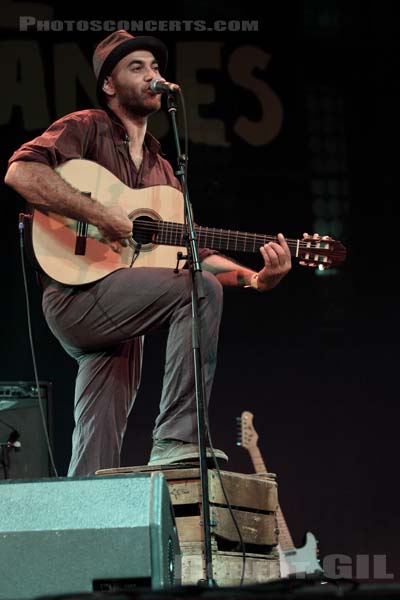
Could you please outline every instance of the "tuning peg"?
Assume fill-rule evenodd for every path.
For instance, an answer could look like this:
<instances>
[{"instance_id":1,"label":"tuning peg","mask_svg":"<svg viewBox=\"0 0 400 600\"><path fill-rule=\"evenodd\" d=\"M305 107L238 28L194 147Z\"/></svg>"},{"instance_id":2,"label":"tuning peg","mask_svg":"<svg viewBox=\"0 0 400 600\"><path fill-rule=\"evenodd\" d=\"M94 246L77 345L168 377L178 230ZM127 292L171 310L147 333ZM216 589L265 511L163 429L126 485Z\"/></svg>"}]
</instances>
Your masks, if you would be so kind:
<instances>
[{"instance_id":1,"label":"tuning peg","mask_svg":"<svg viewBox=\"0 0 400 600\"><path fill-rule=\"evenodd\" d=\"M299 264L303 266L311 267L315 267L316 265L316 263L312 262L303 261L299 261Z\"/></svg>"}]
</instances>

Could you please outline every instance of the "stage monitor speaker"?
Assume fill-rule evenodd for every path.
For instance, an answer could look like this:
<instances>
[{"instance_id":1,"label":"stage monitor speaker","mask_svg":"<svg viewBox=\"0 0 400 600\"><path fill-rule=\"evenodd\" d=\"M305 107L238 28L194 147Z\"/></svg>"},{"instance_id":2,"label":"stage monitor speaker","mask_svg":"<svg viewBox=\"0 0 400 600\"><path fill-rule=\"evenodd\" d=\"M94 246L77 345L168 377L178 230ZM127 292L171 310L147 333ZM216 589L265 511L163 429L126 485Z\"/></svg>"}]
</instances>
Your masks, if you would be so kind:
<instances>
[{"instance_id":1,"label":"stage monitor speaker","mask_svg":"<svg viewBox=\"0 0 400 600\"><path fill-rule=\"evenodd\" d=\"M28 381L0 381L0 479L35 479L51 476L51 468L36 384ZM49 434L50 442L52 442L52 382L40 382L40 393L43 405L45 424ZM10 435L15 437L17 442L16 446L9 446Z\"/></svg>"},{"instance_id":2,"label":"stage monitor speaker","mask_svg":"<svg viewBox=\"0 0 400 600\"><path fill-rule=\"evenodd\" d=\"M181 558L173 508L164 474L157 473L51 479L27 482L23 481L0 482L0 599L9 600L31 599L37 596L119 590L128 591L136 587L162 588L181 584Z\"/></svg>"}]
</instances>

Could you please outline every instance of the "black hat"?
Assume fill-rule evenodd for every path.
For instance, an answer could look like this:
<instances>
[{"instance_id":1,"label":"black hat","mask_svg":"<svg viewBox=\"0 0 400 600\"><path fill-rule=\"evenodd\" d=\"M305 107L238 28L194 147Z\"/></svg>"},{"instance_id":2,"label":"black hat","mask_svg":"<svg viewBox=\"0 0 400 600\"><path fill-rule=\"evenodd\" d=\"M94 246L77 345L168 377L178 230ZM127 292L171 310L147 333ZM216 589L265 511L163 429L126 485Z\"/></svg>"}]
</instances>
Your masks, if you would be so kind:
<instances>
[{"instance_id":1,"label":"black hat","mask_svg":"<svg viewBox=\"0 0 400 600\"><path fill-rule=\"evenodd\" d=\"M136 50L147 50L153 53L159 64L161 73L165 70L168 58L168 52L166 46L159 39L152 36L133 36L126 31L122 29L112 33L108 36L96 46L93 56L93 67L95 75L97 79L97 96L100 104L104 104L104 99L102 87L106 76L110 74L119 61L128 54Z\"/></svg>"}]
</instances>

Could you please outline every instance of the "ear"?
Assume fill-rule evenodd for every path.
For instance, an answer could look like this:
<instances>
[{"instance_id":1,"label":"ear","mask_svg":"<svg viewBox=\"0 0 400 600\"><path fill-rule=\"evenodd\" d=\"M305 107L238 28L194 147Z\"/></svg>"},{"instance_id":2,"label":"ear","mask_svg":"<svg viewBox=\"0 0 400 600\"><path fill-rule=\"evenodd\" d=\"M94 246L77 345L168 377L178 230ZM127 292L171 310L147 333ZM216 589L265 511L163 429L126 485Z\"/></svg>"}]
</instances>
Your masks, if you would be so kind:
<instances>
[{"instance_id":1,"label":"ear","mask_svg":"<svg viewBox=\"0 0 400 600\"><path fill-rule=\"evenodd\" d=\"M115 95L115 89L112 78L108 75L104 80L103 84L102 89L105 94L110 97Z\"/></svg>"}]
</instances>

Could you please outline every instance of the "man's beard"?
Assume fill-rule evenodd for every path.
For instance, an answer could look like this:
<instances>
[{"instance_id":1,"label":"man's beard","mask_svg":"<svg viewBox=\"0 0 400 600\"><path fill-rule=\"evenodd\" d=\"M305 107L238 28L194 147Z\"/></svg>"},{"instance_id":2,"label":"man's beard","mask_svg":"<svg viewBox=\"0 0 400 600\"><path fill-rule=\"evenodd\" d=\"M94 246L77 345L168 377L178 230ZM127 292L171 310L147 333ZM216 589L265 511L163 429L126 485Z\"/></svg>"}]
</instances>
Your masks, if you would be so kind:
<instances>
[{"instance_id":1,"label":"man's beard","mask_svg":"<svg viewBox=\"0 0 400 600\"><path fill-rule=\"evenodd\" d=\"M135 117L146 117L153 113L158 111L159 107L150 106L145 104L143 98L133 93L125 88L117 89L119 97L119 103L124 112L129 115Z\"/></svg>"}]
</instances>

